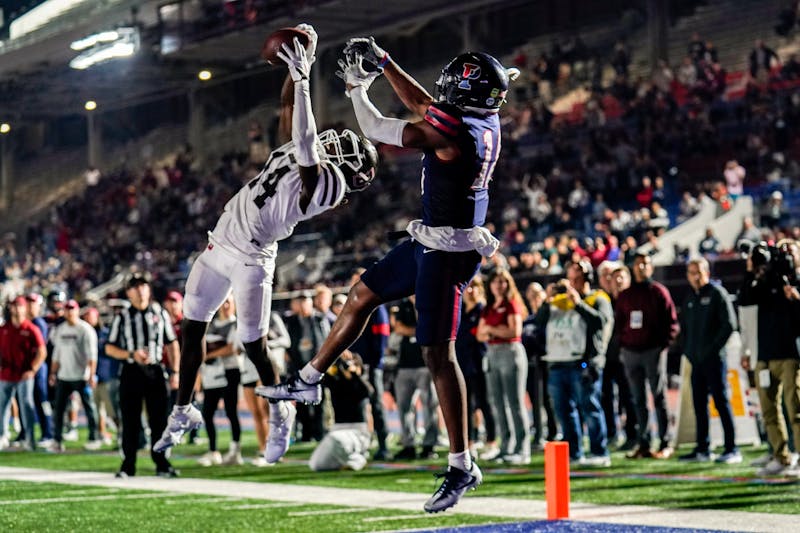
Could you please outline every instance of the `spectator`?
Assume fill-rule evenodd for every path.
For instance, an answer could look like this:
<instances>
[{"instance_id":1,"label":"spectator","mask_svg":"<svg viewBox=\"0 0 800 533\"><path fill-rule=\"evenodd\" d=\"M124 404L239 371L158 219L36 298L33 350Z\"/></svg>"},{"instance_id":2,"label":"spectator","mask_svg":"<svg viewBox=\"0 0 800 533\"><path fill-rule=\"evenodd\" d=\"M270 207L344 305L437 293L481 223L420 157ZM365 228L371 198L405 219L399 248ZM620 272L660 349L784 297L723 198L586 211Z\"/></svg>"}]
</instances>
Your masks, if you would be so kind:
<instances>
[{"instance_id":1,"label":"spectator","mask_svg":"<svg viewBox=\"0 0 800 533\"><path fill-rule=\"evenodd\" d=\"M721 244L714 234L713 229L708 227L705 233L705 238L698 244L698 253L703 257L707 259L712 259L717 257L721 250Z\"/></svg>"},{"instance_id":2,"label":"spectator","mask_svg":"<svg viewBox=\"0 0 800 533\"><path fill-rule=\"evenodd\" d=\"M363 375L363 366L359 356L346 349L337 361L328 371L323 385L329 390L334 413L334 424L313 452L309 460L309 468L314 471L337 470L345 467L355 471L363 469L367 462L371 437L367 413L369 409L371 392L370 387Z\"/></svg>"},{"instance_id":3,"label":"spectator","mask_svg":"<svg viewBox=\"0 0 800 533\"><path fill-rule=\"evenodd\" d=\"M641 181L641 188L636 195L636 199L640 207L649 209L652 203L653 199L653 192L652 181L648 176L644 176Z\"/></svg>"},{"instance_id":4,"label":"spectator","mask_svg":"<svg viewBox=\"0 0 800 533\"><path fill-rule=\"evenodd\" d=\"M146 404L151 435L161 435L166 425L169 384L162 363L163 346L169 346L170 381L177 380L180 354L177 341L167 312L151 299L151 286L143 274L134 274L127 280L126 294L131 306L118 313L112 322L105 353L124 362L120 375L120 406L122 417L122 449L123 461L116 477L124 479L136 475L136 457L142 425L142 404ZM156 466L156 476L172 478L178 475L163 452L154 452L151 445L150 455Z\"/></svg>"},{"instance_id":5,"label":"spectator","mask_svg":"<svg viewBox=\"0 0 800 533\"><path fill-rule=\"evenodd\" d=\"M38 328L27 317L27 304L24 297L18 296L8 304L5 323L0 328L0 425L0 451L9 446L10 440L7 434L9 423L9 405L15 392L20 391L21 404L19 407L24 426L32 429L27 434L27 449L35 450L35 441L33 429L35 417L33 397L34 377L40 365L44 362L46 355L45 343Z\"/></svg>"},{"instance_id":6,"label":"spectator","mask_svg":"<svg viewBox=\"0 0 800 533\"><path fill-rule=\"evenodd\" d=\"M755 226L752 217L743 217L742 229L736 240L737 250L741 244L746 241L750 243L756 243L762 240L761 230Z\"/></svg>"},{"instance_id":7,"label":"spectator","mask_svg":"<svg viewBox=\"0 0 800 533\"><path fill-rule=\"evenodd\" d=\"M97 414L94 398L94 390L96 386L96 375L98 342L96 330L89 324L80 318L79 304L74 300L69 300L65 306L65 322L56 327L52 334L51 341L54 347L52 363L49 381L56 389L54 417L55 419L53 451L64 452L63 439L63 421L70 395L76 391L80 396L82 405L87 418L89 433L89 439L85 446L86 450L98 450L102 445L102 441L99 437Z\"/></svg>"},{"instance_id":8,"label":"spectator","mask_svg":"<svg viewBox=\"0 0 800 533\"><path fill-rule=\"evenodd\" d=\"M288 359L292 368L299 370L313 357L330 331L330 327L326 318L314 310L310 293L303 292L294 298L292 303L294 312L286 318L285 324L291 340ZM301 435L300 440L307 442L313 440L319 441L324 437L322 405L313 405L297 404L297 420L301 426Z\"/></svg>"},{"instance_id":9,"label":"spectator","mask_svg":"<svg viewBox=\"0 0 800 533\"><path fill-rule=\"evenodd\" d=\"M729 160L726 164L724 171L724 176L727 186L727 190L733 201L743 194L743 187L746 171L744 167L739 164L736 160Z\"/></svg>"},{"instance_id":10,"label":"spectator","mask_svg":"<svg viewBox=\"0 0 800 533\"><path fill-rule=\"evenodd\" d=\"M787 211L783 203L783 195L781 191L775 190L770 196L766 204L762 209L761 214L761 221L762 225L773 230L779 227L783 222L786 216Z\"/></svg>"},{"instance_id":11,"label":"spectator","mask_svg":"<svg viewBox=\"0 0 800 533\"><path fill-rule=\"evenodd\" d=\"M483 282L481 276L475 276L464 291L460 322L455 341L455 351L465 382L468 401L468 432L472 454L477 457L477 449L479 445L478 428L478 411L484 423L486 447L495 449L499 452L496 442L495 424L488 399L484 366L487 348L486 342L477 341L476 334L481 314L485 306L485 295Z\"/></svg>"},{"instance_id":12,"label":"spectator","mask_svg":"<svg viewBox=\"0 0 800 533\"><path fill-rule=\"evenodd\" d=\"M416 407L413 402L417 391L422 407L422 412L425 423L425 430L420 457L427 459L437 458L434 448L438 438L438 399L434 389L431 375L424 362L421 349L416 338L417 314L415 307L415 295L400 302L394 318L393 329L401 338L395 381L394 385L397 405L401 423L401 442L402 448L394 459L414 459L418 457L415 446L416 426Z\"/></svg>"},{"instance_id":13,"label":"spectator","mask_svg":"<svg viewBox=\"0 0 800 533\"><path fill-rule=\"evenodd\" d=\"M320 283L314 286L314 292L313 303L315 310L323 315L332 326L336 318L336 316L331 310L333 295L332 290L324 284Z\"/></svg>"},{"instance_id":14,"label":"spectator","mask_svg":"<svg viewBox=\"0 0 800 533\"><path fill-rule=\"evenodd\" d=\"M730 296L721 285L711 284L709 262L705 259L692 259L687 266L687 278L693 291L683 306L680 323L683 350L691 365L691 386L696 425L696 445L693 451L678 458L683 461L704 462L714 459L710 449L708 395L712 397L723 428L725 444L723 453L716 459L718 463L733 464L742 462L742 456L736 446L734 423L727 386L727 369L725 345L736 328L736 317Z\"/></svg>"},{"instance_id":15,"label":"spectator","mask_svg":"<svg viewBox=\"0 0 800 533\"><path fill-rule=\"evenodd\" d=\"M384 356L390 333L389 313L386 305L382 304L376 307L360 337L350 346L350 350L361 357L367 380L372 387L371 408L373 427L377 438L378 448L373 456L374 460L383 460L390 457L386 442L388 435L383 402L384 394ZM360 281L360 276L367 270L363 268L357 268L351 276L350 283L351 287Z\"/></svg>"},{"instance_id":16,"label":"spectator","mask_svg":"<svg viewBox=\"0 0 800 533\"><path fill-rule=\"evenodd\" d=\"M605 353L613 326L613 312L609 297L604 291L593 291L590 287L593 271L591 266L586 260L570 263L567 269L567 278L549 286L547 291L548 301L537 316L537 324L546 328L547 343L548 387L565 439L570 443L570 460L582 466L607 467L611 465L604 414L601 405L602 369L605 363ZM586 423L590 446L590 455L584 455L582 422Z\"/></svg>"},{"instance_id":17,"label":"spectator","mask_svg":"<svg viewBox=\"0 0 800 533\"><path fill-rule=\"evenodd\" d=\"M120 362L106 354L105 347L109 333L109 328L102 323L98 309L94 307L88 307L81 318L94 328L97 336L97 365L96 369L97 381L94 394L98 416L98 429L104 445L112 444L111 436L109 432L109 425L113 424L119 435L121 426L121 419L119 401L119 374Z\"/></svg>"},{"instance_id":18,"label":"spectator","mask_svg":"<svg viewBox=\"0 0 800 533\"><path fill-rule=\"evenodd\" d=\"M696 85L698 78L698 71L691 57L687 56L683 60L677 72L677 81L686 88L691 89Z\"/></svg>"},{"instance_id":19,"label":"spectator","mask_svg":"<svg viewBox=\"0 0 800 533\"><path fill-rule=\"evenodd\" d=\"M756 475L780 476L789 473L800 475L796 468L796 458L789 449L787 426L791 428L795 445L800 442L800 356L797 343L797 318L800 311L800 294L795 286L778 281L778 285L766 275L764 266L755 265L749 257L747 263L747 273L740 288L738 302L740 306L757 306L757 334L758 358L754 370L764 423L771 450L771 456L755 461L752 466L761 466ZM747 371L753 366L748 355L743 355L742 366ZM785 420L784 407L788 416Z\"/></svg>"},{"instance_id":20,"label":"spectator","mask_svg":"<svg viewBox=\"0 0 800 533\"><path fill-rule=\"evenodd\" d=\"M52 420L51 414L52 408L49 401L48 392L48 367L46 359L36 373L34 380L34 398L35 414L41 430L41 439L38 443L39 446L46 448L52 444L53 437ZM39 293L33 292L26 295L28 318L39 330L44 340L48 339L48 326L41 313L43 298ZM16 442L26 442L26 429L23 425L22 431L17 435ZM21 403L18 391L17 396L17 403Z\"/></svg>"},{"instance_id":21,"label":"spectator","mask_svg":"<svg viewBox=\"0 0 800 533\"><path fill-rule=\"evenodd\" d=\"M695 63L703 59L706 52L706 45L697 32L693 32L687 47L687 56Z\"/></svg>"},{"instance_id":22,"label":"spectator","mask_svg":"<svg viewBox=\"0 0 800 533\"><path fill-rule=\"evenodd\" d=\"M556 440L558 432L555 414L547 385L548 379L547 363L543 360L546 355L546 346L545 329L536 324L536 317L546 304L547 297L546 292L539 283L533 282L527 287L525 296L531 313L523 322L522 341L528 357L529 367L527 386L528 393L533 407L533 436L532 443L535 449L541 449L545 440L549 441ZM547 418L547 432L545 436L542 418L543 409Z\"/></svg>"},{"instance_id":23,"label":"spectator","mask_svg":"<svg viewBox=\"0 0 800 533\"><path fill-rule=\"evenodd\" d=\"M674 453L668 438L669 423L665 393L667 382L667 348L679 331L674 303L666 287L652 280L653 268L651 256L637 252L633 264L633 284L619 294L615 311L615 327L620 340L620 356L631 388L638 421L638 446L628 454L629 458L668 458ZM658 426L660 446L656 451L652 451L647 398L647 386L649 382Z\"/></svg>"},{"instance_id":24,"label":"spectator","mask_svg":"<svg viewBox=\"0 0 800 533\"><path fill-rule=\"evenodd\" d=\"M241 427L237 410L239 388L243 366L242 348L236 333L236 312L233 296L229 294L218 310L216 318L210 323L205 339L207 346L201 375L204 394L202 410L203 418L208 435L209 451L197 461L203 466L207 466L223 464L228 465L239 465L244 463L241 454ZM214 419L220 400L223 400L226 416L230 422L231 440L228 452L223 457L217 449L217 436Z\"/></svg>"},{"instance_id":25,"label":"spectator","mask_svg":"<svg viewBox=\"0 0 800 533\"><path fill-rule=\"evenodd\" d=\"M755 45L749 56L749 70L751 77L757 80L762 84L768 81L773 64L780 64L779 58L775 51L770 48L760 39L755 41Z\"/></svg>"},{"instance_id":26,"label":"spectator","mask_svg":"<svg viewBox=\"0 0 800 533\"><path fill-rule=\"evenodd\" d=\"M505 270L497 270L489 278L490 293L477 330L477 340L489 343L487 355L488 369L486 374L489 393L492 398L492 408L503 449L502 460L511 464L528 464L530 460L530 427L524 401L527 379L527 356L521 343L522 323L527 314L524 303L510 274Z\"/></svg>"}]
</instances>

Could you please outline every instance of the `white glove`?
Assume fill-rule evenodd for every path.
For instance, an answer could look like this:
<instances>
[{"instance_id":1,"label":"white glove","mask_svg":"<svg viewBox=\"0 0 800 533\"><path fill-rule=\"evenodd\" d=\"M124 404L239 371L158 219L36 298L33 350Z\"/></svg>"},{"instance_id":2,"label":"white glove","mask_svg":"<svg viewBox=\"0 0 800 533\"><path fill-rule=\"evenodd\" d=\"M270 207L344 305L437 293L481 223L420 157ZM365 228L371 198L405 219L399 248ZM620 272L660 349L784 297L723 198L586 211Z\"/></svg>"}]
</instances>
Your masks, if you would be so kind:
<instances>
[{"instance_id":1,"label":"white glove","mask_svg":"<svg viewBox=\"0 0 800 533\"><path fill-rule=\"evenodd\" d=\"M374 80L381 75L381 71L374 71L368 72L363 67L363 56L357 54L348 56L344 59L339 59L338 63L341 70L337 70L335 74L347 83L346 93L349 97L349 91L356 87L362 87L367 91Z\"/></svg>"},{"instance_id":2,"label":"white glove","mask_svg":"<svg viewBox=\"0 0 800 533\"><path fill-rule=\"evenodd\" d=\"M508 67L510 68L506 68L506 71L510 81L514 81L519 77L521 73L520 69L519 69L515 67Z\"/></svg>"},{"instance_id":3,"label":"white glove","mask_svg":"<svg viewBox=\"0 0 800 533\"><path fill-rule=\"evenodd\" d=\"M294 50L286 44L282 44L281 51L277 51L277 56L287 64L291 78L296 83L302 80L308 80L310 73L310 64L306 54L306 50L297 38L293 38Z\"/></svg>"},{"instance_id":4,"label":"white glove","mask_svg":"<svg viewBox=\"0 0 800 533\"><path fill-rule=\"evenodd\" d=\"M348 41L344 50L344 56L349 57L360 55L367 61L375 66L381 71L389 59L388 53L376 44L374 37L365 38L361 38L353 38Z\"/></svg>"},{"instance_id":5,"label":"white glove","mask_svg":"<svg viewBox=\"0 0 800 533\"><path fill-rule=\"evenodd\" d=\"M296 26L296 29L303 31L309 35L309 41L306 47L306 55L309 64L313 64L316 58L315 56L318 40L318 35L312 25L306 23L302 23Z\"/></svg>"}]
</instances>

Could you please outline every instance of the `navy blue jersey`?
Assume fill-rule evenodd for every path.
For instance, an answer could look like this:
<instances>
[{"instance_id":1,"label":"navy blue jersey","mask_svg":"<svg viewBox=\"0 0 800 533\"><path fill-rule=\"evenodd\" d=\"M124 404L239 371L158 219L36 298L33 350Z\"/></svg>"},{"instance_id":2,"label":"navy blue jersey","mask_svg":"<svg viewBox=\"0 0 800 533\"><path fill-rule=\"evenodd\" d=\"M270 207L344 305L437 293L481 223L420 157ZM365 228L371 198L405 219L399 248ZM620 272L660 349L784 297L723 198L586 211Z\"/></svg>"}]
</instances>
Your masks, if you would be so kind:
<instances>
[{"instance_id":1,"label":"navy blue jersey","mask_svg":"<svg viewBox=\"0 0 800 533\"><path fill-rule=\"evenodd\" d=\"M456 142L461 154L453 160L445 161L438 158L434 150L425 150L423 158L421 188L423 210L422 223L431 227L445 226L468 228L484 225L489 199L488 188L501 148L500 122L497 114L485 115L467 114L448 103L432 103L423 119L445 137Z\"/></svg>"}]
</instances>

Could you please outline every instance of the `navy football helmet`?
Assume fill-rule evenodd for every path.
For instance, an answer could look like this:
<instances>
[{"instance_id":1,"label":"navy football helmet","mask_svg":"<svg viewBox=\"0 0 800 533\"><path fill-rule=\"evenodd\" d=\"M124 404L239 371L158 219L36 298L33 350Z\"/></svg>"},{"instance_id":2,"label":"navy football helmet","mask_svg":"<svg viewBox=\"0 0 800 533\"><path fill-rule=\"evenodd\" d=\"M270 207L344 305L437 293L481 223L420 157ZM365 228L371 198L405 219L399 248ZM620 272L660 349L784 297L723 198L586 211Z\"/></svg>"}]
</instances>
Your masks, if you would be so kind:
<instances>
[{"instance_id":1,"label":"navy football helmet","mask_svg":"<svg viewBox=\"0 0 800 533\"><path fill-rule=\"evenodd\" d=\"M365 189L374 181L378 163L378 154L376 148L369 140L358 135L351 130L346 129L340 134L333 130L327 130L319 134L319 140L329 158L337 165L344 175L348 192L357 192Z\"/></svg>"},{"instance_id":2,"label":"navy football helmet","mask_svg":"<svg viewBox=\"0 0 800 533\"><path fill-rule=\"evenodd\" d=\"M459 55L452 60L442 69L441 74L436 82L434 97L436 101L450 103L464 110L482 113L496 113L504 102L509 85L509 73L496 58L488 54L480 52L468 52Z\"/></svg>"}]
</instances>

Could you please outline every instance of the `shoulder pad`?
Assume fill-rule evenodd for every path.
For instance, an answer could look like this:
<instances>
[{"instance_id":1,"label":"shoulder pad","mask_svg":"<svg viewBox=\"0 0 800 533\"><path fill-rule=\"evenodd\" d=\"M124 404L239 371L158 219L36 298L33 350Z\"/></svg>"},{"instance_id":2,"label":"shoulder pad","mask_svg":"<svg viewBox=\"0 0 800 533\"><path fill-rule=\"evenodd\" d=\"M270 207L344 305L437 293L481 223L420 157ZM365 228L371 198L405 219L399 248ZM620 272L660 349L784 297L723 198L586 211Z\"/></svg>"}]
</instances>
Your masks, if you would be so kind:
<instances>
[{"instance_id":1,"label":"shoulder pad","mask_svg":"<svg viewBox=\"0 0 800 533\"><path fill-rule=\"evenodd\" d=\"M437 102L430 105L423 119L436 129L441 134L447 138L453 139L457 137L462 123L462 113L453 105L442 102Z\"/></svg>"}]
</instances>

